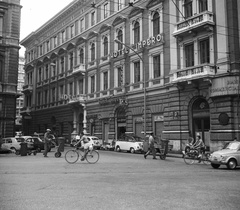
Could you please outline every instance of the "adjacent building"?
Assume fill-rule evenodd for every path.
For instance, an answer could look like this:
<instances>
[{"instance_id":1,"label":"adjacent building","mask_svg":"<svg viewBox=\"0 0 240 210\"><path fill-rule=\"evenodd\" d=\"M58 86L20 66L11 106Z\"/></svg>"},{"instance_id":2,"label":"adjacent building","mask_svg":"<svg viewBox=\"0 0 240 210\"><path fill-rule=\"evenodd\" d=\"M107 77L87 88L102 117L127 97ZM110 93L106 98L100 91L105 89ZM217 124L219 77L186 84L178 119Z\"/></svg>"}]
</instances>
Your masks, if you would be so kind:
<instances>
[{"instance_id":1,"label":"adjacent building","mask_svg":"<svg viewBox=\"0 0 240 210\"><path fill-rule=\"evenodd\" d=\"M236 136L240 139L239 64L239 17L238 12L240 5L237 0L181 0L177 1L155 0L131 0L95 1L91 2L84 0L80 1L76 0L71 3L41 27L20 42L26 48L25 79L25 85L23 91L25 96L24 107L21 112L23 116L23 130L25 134L31 134L35 132L44 132L48 127L60 135L70 138L82 131L95 135L104 141L110 141L125 133L143 136L153 131L158 138L168 139L173 146L173 150L180 151L188 137L199 133L210 150L215 150L225 142L231 140Z\"/></svg>"},{"instance_id":2,"label":"adjacent building","mask_svg":"<svg viewBox=\"0 0 240 210\"><path fill-rule=\"evenodd\" d=\"M18 78L19 45L20 23L20 13L21 11L20 0L2 0L0 3L0 136L4 137L13 136L15 135L15 128L16 106L16 100L19 95L17 90Z\"/></svg>"},{"instance_id":3,"label":"adjacent building","mask_svg":"<svg viewBox=\"0 0 240 210\"><path fill-rule=\"evenodd\" d=\"M21 131L22 129L22 120L21 109L23 108L24 104L24 98L22 93L23 87L25 83L25 78L24 80L25 74L24 67L25 61L24 57L20 56L19 57L18 77L18 81L17 90L20 96L16 99L16 118L15 122L16 128L15 126L15 131Z\"/></svg>"}]
</instances>

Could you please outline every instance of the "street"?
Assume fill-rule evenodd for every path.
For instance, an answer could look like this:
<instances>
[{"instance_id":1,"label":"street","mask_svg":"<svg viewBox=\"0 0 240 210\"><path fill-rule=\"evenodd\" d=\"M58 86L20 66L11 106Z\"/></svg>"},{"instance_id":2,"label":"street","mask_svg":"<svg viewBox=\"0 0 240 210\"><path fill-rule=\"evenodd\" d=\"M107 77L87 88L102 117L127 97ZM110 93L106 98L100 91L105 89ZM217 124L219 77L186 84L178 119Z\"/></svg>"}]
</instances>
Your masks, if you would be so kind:
<instances>
[{"instance_id":1,"label":"street","mask_svg":"<svg viewBox=\"0 0 240 210\"><path fill-rule=\"evenodd\" d=\"M235 210L239 209L240 203L240 168L233 171L228 170L223 166L216 170L210 166L202 164L186 165L182 158L175 158L167 156L166 160L153 160L151 155L144 159L142 154L119 153L112 151L100 151L100 158L98 163L94 164L79 161L74 164L68 164L64 158L64 152L60 158L54 158L54 150L48 154L49 158L44 158L41 152L34 156L17 156L14 154L0 154L0 209L7 210L54 209L58 210L79 209L121 210L172 209L196 210L200 209L225 210ZM66 151L71 148L65 148Z\"/></svg>"}]
</instances>

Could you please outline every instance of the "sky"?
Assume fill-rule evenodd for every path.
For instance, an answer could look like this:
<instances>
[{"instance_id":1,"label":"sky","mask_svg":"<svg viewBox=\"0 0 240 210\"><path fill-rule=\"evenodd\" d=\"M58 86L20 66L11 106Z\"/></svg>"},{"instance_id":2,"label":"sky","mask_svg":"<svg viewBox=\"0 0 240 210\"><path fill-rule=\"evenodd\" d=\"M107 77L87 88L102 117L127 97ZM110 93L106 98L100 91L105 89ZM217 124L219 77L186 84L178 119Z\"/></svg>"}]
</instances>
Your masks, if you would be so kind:
<instances>
[{"instance_id":1,"label":"sky","mask_svg":"<svg viewBox=\"0 0 240 210\"><path fill-rule=\"evenodd\" d=\"M31 32L35 31L60 11L70 3L74 0L40 0L42 1L34 0L20 0L20 3L22 7L21 11L21 15L20 36L20 41L27 37ZM23 56L25 50L23 46L22 45L19 54Z\"/></svg>"}]
</instances>

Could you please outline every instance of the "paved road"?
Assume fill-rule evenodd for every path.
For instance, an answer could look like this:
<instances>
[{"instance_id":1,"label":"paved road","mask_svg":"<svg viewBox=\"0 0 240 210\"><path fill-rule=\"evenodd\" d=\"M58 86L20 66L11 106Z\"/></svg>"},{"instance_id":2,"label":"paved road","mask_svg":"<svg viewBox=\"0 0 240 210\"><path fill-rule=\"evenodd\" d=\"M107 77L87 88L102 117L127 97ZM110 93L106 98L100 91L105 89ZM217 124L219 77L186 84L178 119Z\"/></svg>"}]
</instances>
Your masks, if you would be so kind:
<instances>
[{"instance_id":1,"label":"paved road","mask_svg":"<svg viewBox=\"0 0 240 210\"><path fill-rule=\"evenodd\" d=\"M86 210L90 209L109 210L147 210L158 209L171 210L175 209L194 210L210 210L238 210L240 205L240 168L234 171L230 171L223 167L217 170L202 164L198 164L189 166L184 163L183 159L169 157L164 161L159 159L154 161L150 156L145 160L142 155L138 154L121 153L104 151L100 151L101 158L97 164L90 164L80 161L75 164L68 164L63 157L59 158L54 158L54 152L49 153L49 158L44 158L40 152L35 156L17 156L13 154L0 154L0 209L7 210L26 210L47 209L66 210L71 209L76 210L81 209Z\"/></svg>"}]
</instances>

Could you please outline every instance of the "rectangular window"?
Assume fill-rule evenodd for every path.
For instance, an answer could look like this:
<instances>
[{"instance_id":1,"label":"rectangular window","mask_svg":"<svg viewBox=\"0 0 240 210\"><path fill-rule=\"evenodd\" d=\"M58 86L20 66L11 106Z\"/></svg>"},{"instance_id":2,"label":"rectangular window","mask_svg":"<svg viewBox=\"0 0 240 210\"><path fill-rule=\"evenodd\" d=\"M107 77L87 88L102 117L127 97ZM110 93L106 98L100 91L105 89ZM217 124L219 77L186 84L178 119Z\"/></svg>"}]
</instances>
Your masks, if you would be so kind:
<instances>
[{"instance_id":1,"label":"rectangular window","mask_svg":"<svg viewBox=\"0 0 240 210\"><path fill-rule=\"evenodd\" d=\"M136 62L134 62L134 83L140 82L140 61Z\"/></svg>"},{"instance_id":2,"label":"rectangular window","mask_svg":"<svg viewBox=\"0 0 240 210\"><path fill-rule=\"evenodd\" d=\"M210 54L209 43L209 39L204 40L200 41L199 46L200 44L200 63L202 64L206 63L210 63Z\"/></svg>"},{"instance_id":3,"label":"rectangular window","mask_svg":"<svg viewBox=\"0 0 240 210\"><path fill-rule=\"evenodd\" d=\"M69 83L69 91L68 91L70 96L73 96L73 83Z\"/></svg>"},{"instance_id":4,"label":"rectangular window","mask_svg":"<svg viewBox=\"0 0 240 210\"><path fill-rule=\"evenodd\" d=\"M61 85L59 88L60 98L62 98L64 93L64 85Z\"/></svg>"},{"instance_id":5,"label":"rectangular window","mask_svg":"<svg viewBox=\"0 0 240 210\"><path fill-rule=\"evenodd\" d=\"M108 17L108 3L105 3L104 6L104 19Z\"/></svg>"},{"instance_id":6,"label":"rectangular window","mask_svg":"<svg viewBox=\"0 0 240 210\"><path fill-rule=\"evenodd\" d=\"M188 44L190 45L186 45L185 48L185 63L186 67L189 67L194 66L194 45L192 44Z\"/></svg>"},{"instance_id":7,"label":"rectangular window","mask_svg":"<svg viewBox=\"0 0 240 210\"><path fill-rule=\"evenodd\" d=\"M47 65L46 63L45 68L45 79L48 79L49 75L48 63Z\"/></svg>"},{"instance_id":8,"label":"rectangular window","mask_svg":"<svg viewBox=\"0 0 240 210\"><path fill-rule=\"evenodd\" d=\"M117 11L121 10L123 7L123 0L117 0Z\"/></svg>"},{"instance_id":9,"label":"rectangular window","mask_svg":"<svg viewBox=\"0 0 240 210\"><path fill-rule=\"evenodd\" d=\"M107 71L103 73L103 90L107 90L108 88L108 72Z\"/></svg>"},{"instance_id":10,"label":"rectangular window","mask_svg":"<svg viewBox=\"0 0 240 210\"><path fill-rule=\"evenodd\" d=\"M66 40L66 32L64 31L63 30L61 34L62 36L62 40L61 40L63 44Z\"/></svg>"},{"instance_id":11,"label":"rectangular window","mask_svg":"<svg viewBox=\"0 0 240 210\"><path fill-rule=\"evenodd\" d=\"M208 10L208 0L199 0L199 13L203 12Z\"/></svg>"},{"instance_id":12,"label":"rectangular window","mask_svg":"<svg viewBox=\"0 0 240 210\"><path fill-rule=\"evenodd\" d=\"M52 102L55 102L56 98L55 97L55 91L56 93L55 88L52 88Z\"/></svg>"},{"instance_id":13,"label":"rectangular window","mask_svg":"<svg viewBox=\"0 0 240 210\"><path fill-rule=\"evenodd\" d=\"M95 91L95 76L91 76L90 80L91 78L91 93L94 93Z\"/></svg>"},{"instance_id":14,"label":"rectangular window","mask_svg":"<svg viewBox=\"0 0 240 210\"><path fill-rule=\"evenodd\" d=\"M45 96L44 101L46 105L48 102L48 90L45 90L44 94L45 92L44 98Z\"/></svg>"},{"instance_id":15,"label":"rectangular window","mask_svg":"<svg viewBox=\"0 0 240 210\"><path fill-rule=\"evenodd\" d=\"M64 56L62 56L60 60L60 73L63 73L64 71L64 64L65 66L64 61Z\"/></svg>"},{"instance_id":16,"label":"rectangular window","mask_svg":"<svg viewBox=\"0 0 240 210\"><path fill-rule=\"evenodd\" d=\"M80 32L83 32L85 29L84 19L83 17L80 21Z\"/></svg>"},{"instance_id":17,"label":"rectangular window","mask_svg":"<svg viewBox=\"0 0 240 210\"><path fill-rule=\"evenodd\" d=\"M186 18L194 16L192 14L192 0L185 0L184 8L185 10L185 18Z\"/></svg>"},{"instance_id":18,"label":"rectangular window","mask_svg":"<svg viewBox=\"0 0 240 210\"><path fill-rule=\"evenodd\" d=\"M81 80L83 79L79 80L79 86L78 84L79 90L79 94L83 94L83 80Z\"/></svg>"},{"instance_id":19,"label":"rectangular window","mask_svg":"<svg viewBox=\"0 0 240 210\"><path fill-rule=\"evenodd\" d=\"M155 55L157 56L153 56L153 70L154 78L157 78L161 76L160 61L160 55Z\"/></svg>"},{"instance_id":20,"label":"rectangular window","mask_svg":"<svg viewBox=\"0 0 240 210\"><path fill-rule=\"evenodd\" d=\"M46 49L48 53L50 50L50 42L49 39L46 43Z\"/></svg>"},{"instance_id":21,"label":"rectangular window","mask_svg":"<svg viewBox=\"0 0 240 210\"><path fill-rule=\"evenodd\" d=\"M117 69L118 75L118 82L117 83L118 87L122 86L123 82L123 72L122 67L118 67Z\"/></svg>"},{"instance_id":22,"label":"rectangular window","mask_svg":"<svg viewBox=\"0 0 240 210\"><path fill-rule=\"evenodd\" d=\"M69 69L73 69L73 52L70 52L69 55Z\"/></svg>"},{"instance_id":23,"label":"rectangular window","mask_svg":"<svg viewBox=\"0 0 240 210\"><path fill-rule=\"evenodd\" d=\"M42 71L41 66L38 71L38 82L41 82L42 78Z\"/></svg>"},{"instance_id":24,"label":"rectangular window","mask_svg":"<svg viewBox=\"0 0 240 210\"><path fill-rule=\"evenodd\" d=\"M91 26L95 25L95 12L94 10L91 14Z\"/></svg>"},{"instance_id":25,"label":"rectangular window","mask_svg":"<svg viewBox=\"0 0 240 210\"><path fill-rule=\"evenodd\" d=\"M73 24L70 28L70 37L73 38L75 34L74 31L74 26Z\"/></svg>"},{"instance_id":26,"label":"rectangular window","mask_svg":"<svg viewBox=\"0 0 240 210\"><path fill-rule=\"evenodd\" d=\"M38 92L37 97L37 101L38 105L41 105L41 92Z\"/></svg>"},{"instance_id":27,"label":"rectangular window","mask_svg":"<svg viewBox=\"0 0 240 210\"><path fill-rule=\"evenodd\" d=\"M56 35L53 39L54 41L52 42L54 42L53 46L55 47L53 48L57 47L57 37Z\"/></svg>"}]
</instances>

